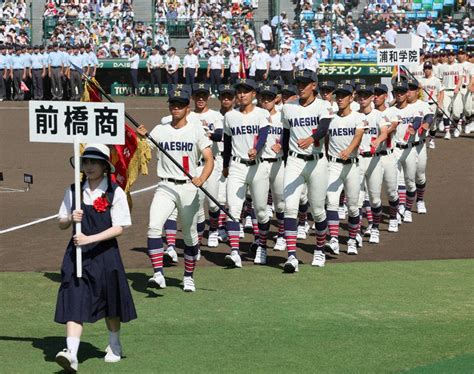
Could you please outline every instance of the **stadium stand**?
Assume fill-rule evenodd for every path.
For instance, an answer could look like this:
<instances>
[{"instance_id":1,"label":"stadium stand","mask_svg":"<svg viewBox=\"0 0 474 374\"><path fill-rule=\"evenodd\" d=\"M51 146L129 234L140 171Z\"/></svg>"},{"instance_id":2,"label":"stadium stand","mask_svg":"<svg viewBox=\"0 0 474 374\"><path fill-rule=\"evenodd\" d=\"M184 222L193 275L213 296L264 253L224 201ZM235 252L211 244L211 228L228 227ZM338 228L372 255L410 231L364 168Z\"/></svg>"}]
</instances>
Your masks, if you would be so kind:
<instances>
[{"instance_id":1,"label":"stadium stand","mask_svg":"<svg viewBox=\"0 0 474 374\"><path fill-rule=\"evenodd\" d=\"M0 1L0 44L11 44L26 45L30 44L31 30L31 26L29 18L29 14L27 5L24 0L8 0L4 1Z\"/></svg>"}]
</instances>

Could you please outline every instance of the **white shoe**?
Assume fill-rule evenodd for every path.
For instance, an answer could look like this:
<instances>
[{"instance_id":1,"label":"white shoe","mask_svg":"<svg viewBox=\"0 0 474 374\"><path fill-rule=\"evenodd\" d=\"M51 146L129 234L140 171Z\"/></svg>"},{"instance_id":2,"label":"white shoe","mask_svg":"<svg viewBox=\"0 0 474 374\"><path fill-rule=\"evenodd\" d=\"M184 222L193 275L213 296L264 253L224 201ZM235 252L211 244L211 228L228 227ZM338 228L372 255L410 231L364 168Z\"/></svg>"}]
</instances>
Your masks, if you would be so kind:
<instances>
[{"instance_id":1,"label":"white shoe","mask_svg":"<svg viewBox=\"0 0 474 374\"><path fill-rule=\"evenodd\" d=\"M335 255L339 255L340 253L338 238L332 237L328 243L326 243L325 248L327 251Z\"/></svg>"},{"instance_id":2,"label":"white shoe","mask_svg":"<svg viewBox=\"0 0 474 374\"><path fill-rule=\"evenodd\" d=\"M253 227L252 218L249 216L247 216L245 220L244 229L252 229Z\"/></svg>"},{"instance_id":3,"label":"white shoe","mask_svg":"<svg viewBox=\"0 0 474 374\"><path fill-rule=\"evenodd\" d=\"M344 220L346 217L346 211L345 206L340 206L338 209L338 215L340 220Z\"/></svg>"},{"instance_id":4,"label":"white shoe","mask_svg":"<svg viewBox=\"0 0 474 374\"><path fill-rule=\"evenodd\" d=\"M311 227L312 230L315 230L316 228L315 222L314 221Z\"/></svg>"},{"instance_id":5,"label":"white shoe","mask_svg":"<svg viewBox=\"0 0 474 374\"><path fill-rule=\"evenodd\" d=\"M184 276L183 279L183 291L186 292L194 292L196 291L194 279L190 276Z\"/></svg>"},{"instance_id":6,"label":"white shoe","mask_svg":"<svg viewBox=\"0 0 474 374\"><path fill-rule=\"evenodd\" d=\"M418 214L426 214L427 212L427 210L425 204L423 200L417 202L417 210Z\"/></svg>"},{"instance_id":7,"label":"white shoe","mask_svg":"<svg viewBox=\"0 0 474 374\"><path fill-rule=\"evenodd\" d=\"M355 239L349 239L347 243L347 254L350 255L357 255L358 253L357 247L357 243Z\"/></svg>"},{"instance_id":8,"label":"white shoe","mask_svg":"<svg viewBox=\"0 0 474 374\"><path fill-rule=\"evenodd\" d=\"M356 243L358 247L362 248L363 246L363 239L360 233L357 233L356 236Z\"/></svg>"},{"instance_id":9,"label":"white shoe","mask_svg":"<svg viewBox=\"0 0 474 374\"><path fill-rule=\"evenodd\" d=\"M285 238L283 237L278 237L276 241L275 245L273 249L275 251L285 251L287 247Z\"/></svg>"},{"instance_id":10,"label":"white shoe","mask_svg":"<svg viewBox=\"0 0 474 374\"><path fill-rule=\"evenodd\" d=\"M412 212L407 210L405 212L403 221L407 223L412 223Z\"/></svg>"},{"instance_id":11,"label":"white shoe","mask_svg":"<svg viewBox=\"0 0 474 374\"><path fill-rule=\"evenodd\" d=\"M403 223L403 219L405 211L405 209L406 209L404 205L399 205L399 207L397 215L398 224L401 225Z\"/></svg>"},{"instance_id":12,"label":"white shoe","mask_svg":"<svg viewBox=\"0 0 474 374\"><path fill-rule=\"evenodd\" d=\"M218 232L218 240L221 242L227 242L228 240L228 235L225 229L219 229Z\"/></svg>"},{"instance_id":13,"label":"white shoe","mask_svg":"<svg viewBox=\"0 0 474 374\"><path fill-rule=\"evenodd\" d=\"M324 267L326 259L324 252L320 250L315 250L313 255L312 266L320 267Z\"/></svg>"},{"instance_id":14,"label":"white shoe","mask_svg":"<svg viewBox=\"0 0 474 374\"><path fill-rule=\"evenodd\" d=\"M431 139L428 144L428 145L430 149L434 149L436 148L435 141L434 139Z\"/></svg>"},{"instance_id":15,"label":"white shoe","mask_svg":"<svg viewBox=\"0 0 474 374\"><path fill-rule=\"evenodd\" d=\"M462 133L462 129L461 125L458 124L454 130L453 134L455 138L458 138Z\"/></svg>"},{"instance_id":16,"label":"white shoe","mask_svg":"<svg viewBox=\"0 0 474 374\"><path fill-rule=\"evenodd\" d=\"M226 255L225 257L225 261L226 265L238 268L240 268L242 267L242 263L241 258L237 250L232 250L230 255Z\"/></svg>"},{"instance_id":17,"label":"white shoe","mask_svg":"<svg viewBox=\"0 0 474 374\"><path fill-rule=\"evenodd\" d=\"M445 128L443 121L441 121L438 125L438 129L440 132L444 132Z\"/></svg>"},{"instance_id":18,"label":"white shoe","mask_svg":"<svg viewBox=\"0 0 474 374\"><path fill-rule=\"evenodd\" d=\"M470 123L466 125L465 128L465 134L469 134L473 131L472 130L473 123Z\"/></svg>"},{"instance_id":19,"label":"white shoe","mask_svg":"<svg viewBox=\"0 0 474 374\"><path fill-rule=\"evenodd\" d=\"M211 248L215 248L219 246L219 235L218 231L213 231L209 233L208 239L207 246Z\"/></svg>"},{"instance_id":20,"label":"white shoe","mask_svg":"<svg viewBox=\"0 0 474 374\"><path fill-rule=\"evenodd\" d=\"M298 272L299 270L299 265L298 261L296 257L292 255L288 259L285 263L283 269L285 273L291 273Z\"/></svg>"},{"instance_id":21,"label":"white shoe","mask_svg":"<svg viewBox=\"0 0 474 374\"><path fill-rule=\"evenodd\" d=\"M176 251L174 247L175 246L168 246L164 253L164 255L168 256L173 263L178 263L178 256Z\"/></svg>"},{"instance_id":22,"label":"white shoe","mask_svg":"<svg viewBox=\"0 0 474 374\"><path fill-rule=\"evenodd\" d=\"M108 345L105 350L106 354L104 358L104 361L108 363L115 363L120 361L122 356L122 354L121 347L120 347L114 352L112 348Z\"/></svg>"},{"instance_id":23,"label":"white shoe","mask_svg":"<svg viewBox=\"0 0 474 374\"><path fill-rule=\"evenodd\" d=\"M157 271L148 281L148 287L150 287L162 289L166 288L166 281L162 273L158 272Z\"/></svg>"},{"instance_id":24,"label":"white shoe","mask_svg":"<svg viewBox=\"0 0 474 374\"><path fill-rule=\"evenodd\" d=\"M305 229L306 234L308 234L310 229L310 225L309 225L308 221L306 221L304 227L304 231Z\"/></svg>"},{"instance_id":25,"label":"white shoe","mask_svg":"<svg viewBox=\"0 0 474 374\"><path fill-rule=\"evenodd\" d=\"M198 252L196 257L196 261L200 261L201 257L201 251L199 247Z\"/></svg>"},{"instance_id":26,"label":"white shoe","mask_svg":"<svg viewBox=\"0 0 474 374\"><path fill-rule=\"evenodd\" d=\"M373 228L371 231L369 241L369 243L374 244L378 244L380 239L379 240L380 233L379 235L379 230L377 228Z\"/></svg>"},{"instance_id":27,"label":"white shoe","mask_svg":"<svg viewBox=\"0 0 474 374\"><path fill-rule=\"evenodd\" d=\"M447 132L446 133L444 137L445 140L450 140L451 139L451 135L449 131Z\"/></svg>"},{"instance_id":28,"label":"white shoe","mask_svg":"<svg viewBox=\"0 0 474 374\"><path fill-rule=\"evenodd\" d=\"M267 258L267 253L266 249L259 246L256 251L256 254L254 260L254 264L258 264L262 265L266 264Z\"/></svg>"},{"instance_id":29,"label":"white shoe","mask_svg":"<svg viewBox=\"0 0 474 374\"><path fill-rule=\"evenodd\" d=\"M388 231L391 232L398 232L398 220L396 219L390 219L389 222Z\"/></svg>"},{"instance_id":30,"label":"white shoe","mask_svg":"<svg viewBox=\"0 0 474 374\"><path fill-rule=\"evenodd\" d=\"M304 240L307 238L307 233L305 227L306 226L298 226L297 231L297 239Z\"/></svg>"},{"instance_id":31,"label":"white shoe","mask_svg":"<svg viewBox=\"0 0 474 374\"><path fill-rule=\"evenodd\" d=\"M78 369L78 362L77 358L73 356L71 352L67 349L64 349L64 350L58 353L55 358L56 363L62 367L66 372L69 372L76 373Z\"/></svg>"},{"instance_id":32,"label":"white shoe","mask_svg":"<svg viewBox=\"0 0 474 374\"><path fill-rule=\"evenodd\" d=\"M243 238L245 237L244 228L242 224L240 224L240 227L239 238Z\"/></svg>"},{"instance_id":33,"label":"white shoe","mask_svg":"<svg viewBox=\"0 0 474 374\"><path fill-rule=\"evenodd\" d=\"M366 228L364 232L364 236L370 236L372 228L372 224L369 224L367 228Z\"/></svg>"}]
</instances>

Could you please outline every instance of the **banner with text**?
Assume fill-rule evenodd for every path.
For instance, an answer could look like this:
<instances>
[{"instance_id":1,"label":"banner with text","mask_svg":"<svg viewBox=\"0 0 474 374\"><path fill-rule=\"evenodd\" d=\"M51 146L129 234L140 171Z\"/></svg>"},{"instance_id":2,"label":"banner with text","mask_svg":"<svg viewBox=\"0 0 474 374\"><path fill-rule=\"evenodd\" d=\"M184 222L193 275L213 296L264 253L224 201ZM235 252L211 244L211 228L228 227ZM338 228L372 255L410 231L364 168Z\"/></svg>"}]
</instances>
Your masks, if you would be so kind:
<instances>
[{"instance_id":1,"label":"banner with text","mask_svg":"<svg viewBox=\"0 0 474 374\"><path fill-rule=\"evenodd\" d=\"M394 66L399 65L403 66L415 65L419 64L420 58L420 53L419 49L377 49L377 65L382 66Z\"/></svg>"}]
</instances>

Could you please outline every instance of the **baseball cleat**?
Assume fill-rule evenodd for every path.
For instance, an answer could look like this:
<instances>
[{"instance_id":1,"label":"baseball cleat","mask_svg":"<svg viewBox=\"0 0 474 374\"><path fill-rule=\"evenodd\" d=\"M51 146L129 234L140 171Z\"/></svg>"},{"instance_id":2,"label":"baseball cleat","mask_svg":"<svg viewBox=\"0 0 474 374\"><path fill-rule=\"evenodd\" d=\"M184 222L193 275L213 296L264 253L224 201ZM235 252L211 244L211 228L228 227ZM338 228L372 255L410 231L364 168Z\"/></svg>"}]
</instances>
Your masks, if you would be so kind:
<instances>
[{"instance_id":1,"label":"baseball cleat","mask_svg":"<svg viewBox=\"0 0 474 374\"><path fill-rule=\"evenodd\" d=\"M440 132L444 132L445 128L443 121L442 123L441 121L438 125L438 129Z\"/></svg>"},{"instance_id":2,"label":"baseball cleat","mask_svg":"<svg viewBox=\"0 0 474 374\"><path fill-rule=\"evenodd\" d=\"M267 258L267 250L264 248L259 246L256 251L256 254L254 260L254 264L257 264L262 265L266 264Z\"/></svg>"},{"instance_id":3,"label":"baseball cleat","mask_svg":"<svg viewBox=\"0 0 474 374\"><path fill-rule=\"evenodd\" d=\"M320 250L315 250L313 255L312 266L319 267L324 267L326 259L324 252Z\"/></svg>"},{"instance_id":4,"label":"baseball cleat","mask_svg":"<svg viewBox=\"0 0 474 374\"><path fill-rule=\"evenodd\" d=\"M357 255L358 253L357 247L357 243L355 239L349 239L347 243L347 254L350 255Z\"/></svg>"},{"instance_id":5,"label":"baseball cleat","mask_svg":"<svg viewBox=\"0 0 474 374\"><path fill-rule=\"evenodd\" d=\"M360 233L358 232L355 239L358 247L362 248L363 246L363 239Z\"/></svg>"},{"instance_id":6,"label":"baseball cleat","mask_svg":"<svg viewBox=\"0 0 474 374\"><path fill-rule=\"evenodd\" d=\"M472 123L467 124L465 127L465 134L470 134L472 131L474 123L470 122Z\"/></svg>"},{"instance_id":7,"label":"baseball cleat","mask_svg":"<svg viewBox=\"0 0 474 374\"><path fill-rule=\"evenodd\" d=\"M369 224L367 228L366 228L364 232L364 236L370 236L372 228L372 224Z\"/></svg>"},{"instance_id":8,"label":"baseball cleat","mask_svg":"<svg viewBox=\"0 0 474 374\"><path fill-rule=\"evenodd\" d=\"M183 291L186 292L194 292L196 291L194 279L190 276L184 276L183 279Z\"/></svg>"},{"instance_id":9,"label":"baseball cleat","mask_svg":"<svg viewBox=\"0 0 474 374\"><path fill-rule=\"evenodd\" d=\"M427 210L425 204L423 200L421 200L417 202L417 210L418 214L426 214L427 212Z\"/></svg>"},{"instance_id":10,"label":"baseball cleat","mask_svg":"<svg viewBox=\"0 0 474 374\"><path fill-rule=\"evenodd\" d=\"M228 235L225 229L219 229L218 232L218 240L221 242L227 242L228 240Z\"/></svg>"},{"instance_id":11,"label":"baseball cleat","mask_svg":"<svg viewBox=\"0 0 474 374\"><path fill-rule=\"evenodd\" d=\"M73 356L69 349L65 349L64 350L58 353L55 358L56 363L62 367L66 372L75 373L77 372L78 368L78 362L77 358Z\"/></svg>"},{"instance_id":12,"label":"baseball cleat","mask_svg":"<svg viewBox=\"0 0 474 374\"><path fill-rule=\"evenodd\" d=\"M178 263L178 256L176 251L174 247L175 246L168 246L164 253L173 263Z\"/></svg>"},{"instance_id":13,"label":"baseball cleat","mask_svg":"<svg viewBox=\"0 0 474 374\"><path fill-rule=\"evenodd\" d=\"M245 220L244 229L252 229L253 227L252 218L249 216L247 216Z\"/></svg>"},{"instance_id":14,"label":"baseball cleat","mask_svg":"<svg viewBox=\"0 0 474 374\"><path fill-rule=\"evenodd\" d=\"M307 238L307 233L305 227L306 226L298 226L297 231L297 239L304 240Z\"/></svg>"},{"instance_id":15,"label":"baseball cleat","mask_svg":"<svg viewBox=\"0 0 474 374\"><path fill-rule=\"evenodd\" d=\"M451 139L451 135L449 131L447 132L446 133L444 137L445 140L450 140Z\"/></svg>"},{"instance_id":16,"label":"baseball cleat","mask_svg":"<svg viewBox=\"0 0 474 374\"><path fill-rule=\"evenodd\" d=\"M406 210L404 216L403 221L407 223L412 223L412 212L408 210Z\"/></svg>"},{"instance_id":17,"label":"baseball cleat","mask_svg":"<svg viewBox=\"0 0 474 374\"><path fill-rule=\"evenodd\" d=\"M285 251L287 247L285 238L283 237L278 237L276 241L275 245L273 249L275 251Z\"/></svg>"},{"instance_id":18,"label":"baseball cleat","mask_svg":"<svg viewBox=\"0 0 474 374\"><path fill-rule=\"evenodd\" d=\"M166 288L166 281L162 273L158 272L157 271L148 281L148 287L162 289Z\"/></svg>"},{"instance_id":19,"label":"baseball cleat","mask_svg":"<svg viewBox=\"0 0 474 374\"><path fill-rule=\"evenodd\" d=\"M390 219L389 222L388 231L391 232L398 232L398 220L396 219Z\"/></svg>"},{"instance_id":20,"label":"baseball cleat","mask_svg":"<svg viewBox=\"0 0 474 374\"><path fill-rule=\"evenodd\" d=\"M241 258L237 250L232 250L230 255L226 255L225 257L225 261L226 265L233 267L240 268L242 267L242 263Z\"/></svg>"},{"instance_id":21,"label":"baseball cleat","mask_svg":"<svg viewBox=\"0 0 474 374\"><path fill-rule=\"evenodd\" d=\"M296 257L292 255L288 259L285 263L283 269L285 273L291 273L298 272L299 270L299 265L298 261Z\"/></svg>"},{"instance_id":22,"label":"baseball cleat","mask_svg":"<svg viewBox=\"0 0 474 374\"><path fill-rule=\"evenodd\" d=\"M459 123L454 130L453 133L454 137L457 138L462 134L462 127Z\"/></svg>"},{"instance_id":23,"label":"baseball cleat","mask_svg":"<svg viewBox=\"0 0 474 374\"><path fill-rule=\"evenodd\" d=\"M377 228L372 228L370 235L369 242L371 244L378 244L380 240L379 237L380 236L379 231Z\"/></svg>"},{"instance_id":24,"label":"baseball cleat","mask_svg":"<svg viewBox=\"0 0 474 374\"><path fill-rule=\"evenodd\" d=\"M122 356L121 347L119 346L118 348L114 349L112 349L110 345L108 345L105 350L106 354L104 358L104 361L108 363L115 363L120 361Z\"/></svg>"},{"instance_id":25,"label":"baseball cleat","mask_svg":"<svg viewBox=\"0 0 474 374\"><path fill-rule=\"evenodd\" d=\"M209 233L207 246L211 248L214 248L218 247L219 243L219 235L218 231L213 231Z\"/></svg>"},{"instance_id":26,"label":"baseball cleat","mask_svg":"<svg viewBox=\"0 0 474 374\"><path fill-rule=\"evenodd\" d=\"M326 242L325 248L328 252L335 255L339 255L340 252L338 239L334 237L333 236L327 244Z\"/></svg>"},{"instance_id":27,"label":"baseball cleat","mask_svg":"<svg viewBox=\"0 0 474 374\"><path fill-rule=\"evenodd\" d=\"M428 144L429 148L431 149L435 149L436 147L434 139L431 139Z\"/></svg>"}]
</instances>

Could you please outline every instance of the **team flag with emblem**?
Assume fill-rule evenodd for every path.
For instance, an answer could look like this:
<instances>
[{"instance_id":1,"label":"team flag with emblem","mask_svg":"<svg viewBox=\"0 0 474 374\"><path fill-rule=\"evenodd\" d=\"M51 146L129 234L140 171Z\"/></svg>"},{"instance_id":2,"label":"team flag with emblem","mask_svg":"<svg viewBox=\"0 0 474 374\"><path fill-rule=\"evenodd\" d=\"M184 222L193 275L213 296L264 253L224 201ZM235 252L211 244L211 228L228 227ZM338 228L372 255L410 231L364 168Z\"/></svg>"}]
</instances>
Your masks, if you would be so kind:
<instances>
[{"instance_id":1,"label":"team flag with emblem","mask_svg":"<svg viewBox=\"0 0 474 374\"><path fill-rule=\"evenodd\" d=\"M239 73L238 78L243 79L247 78L246 77L246 70L248 66L248 63L247 58L245 54L245 49L243 44L240 44L239 47L239 56L240 62Z\"/></svg>"},{"instance_id":2,"label":"team flag with emblem","mask_svg":"<svg viewBox=\"0 0 474 374\"><path fill-rule=\"evenodd\" d=\"M132 128L126 122L125 127L125 145L115 145L111 147L111 161L115 168L115 172L113 176L114 181L126 192L130 207L132 204L130 193L131 187L138 177L139 174L148 175L148 163L151 159L151 151L147 142L145 139L140 139ZM83 95L80 101L101 102L102 98L99 91L86 80ZM95 84L96 82L95 78L90 78Z\"/></svg>"}]
</instances>

